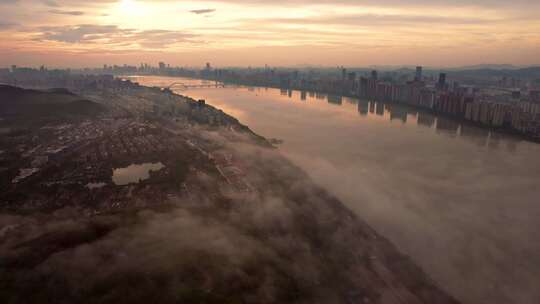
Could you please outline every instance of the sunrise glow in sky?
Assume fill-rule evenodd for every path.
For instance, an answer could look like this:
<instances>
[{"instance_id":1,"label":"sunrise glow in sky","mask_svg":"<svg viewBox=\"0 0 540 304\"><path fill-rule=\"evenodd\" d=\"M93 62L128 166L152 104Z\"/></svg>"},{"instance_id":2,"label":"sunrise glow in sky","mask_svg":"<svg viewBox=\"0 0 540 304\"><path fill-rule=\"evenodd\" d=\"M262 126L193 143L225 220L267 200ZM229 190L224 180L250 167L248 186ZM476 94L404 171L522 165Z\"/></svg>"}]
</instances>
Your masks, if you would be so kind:
<instances>
[{"instance_id":1,"label":"sunrise glow in sky","mask_svg":"<svg viewBox=\"0 0 540 304\"><path fill-rule=\"evenodd\" d=\"M165 61L173 65L202 65L208 61L217 66L277 65L281 66L305 64L335 66L417 64L439 66L455 66L485 63L504 63L527 65L540 64L540 1L536 0L348 0L331 1L327 0L229 0L201 1L145 0L0 0L0 66L15 64L36 66L43 64L59 67L100 66L104 64L138 64L144 61L155 65L157 61Z\"/></svg>"}]
</instances>

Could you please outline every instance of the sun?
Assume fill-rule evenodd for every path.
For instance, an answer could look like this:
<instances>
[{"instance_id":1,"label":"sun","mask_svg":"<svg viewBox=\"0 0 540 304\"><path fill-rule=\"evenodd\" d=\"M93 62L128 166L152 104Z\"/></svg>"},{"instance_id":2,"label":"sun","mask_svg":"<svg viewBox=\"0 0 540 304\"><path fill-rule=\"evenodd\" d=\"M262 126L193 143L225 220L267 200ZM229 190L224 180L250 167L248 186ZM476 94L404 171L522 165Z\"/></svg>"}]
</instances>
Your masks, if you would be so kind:
<instances>
[{"instance_id":1,"label":"sun","mask_svg":"<svg viewBox=\"0 0 540 304\"><path fill-rule=\"evenodd\" d=\"M128 15L137 15L142 13L143 11L141 5L138 1L134 0L121 0L119 8L123 11L121 12Z\"/></svg>"}]
</instances>

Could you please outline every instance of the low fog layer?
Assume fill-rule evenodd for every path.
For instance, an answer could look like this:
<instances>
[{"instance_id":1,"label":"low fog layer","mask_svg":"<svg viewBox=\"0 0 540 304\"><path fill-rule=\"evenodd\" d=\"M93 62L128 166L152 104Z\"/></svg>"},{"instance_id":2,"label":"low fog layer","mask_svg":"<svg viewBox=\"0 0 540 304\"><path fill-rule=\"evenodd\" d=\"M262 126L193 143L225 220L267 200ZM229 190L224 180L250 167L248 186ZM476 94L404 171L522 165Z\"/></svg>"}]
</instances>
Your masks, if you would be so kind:
<instances>
[{"instance_id":1,"label":"low fog layer","mask_svg":"<svg viewBox=\"0 0 540 304\"><path fill-rule=\"evenodd\" d=\"M224 151L230 151L249 168L247 179L261 192L241 193L223 186L218 196L207 190L219 187L215 179L200 170L189 178L198 180L201 189L187 198L176 198L171 204L144 210L133 209L91 217L80 217L80 210L65 207L52 214L0 215L0 266L5 270L0 280L0 298L7 303L216 303L343 303L348 297L377 298L378 287L387 284L372 274L368 276L372 289L358 290L359 269L376 261L396 272L396 284L402 284L431 303L455 303L436 289L407 258L396 253L392 246L324 191L314 185L307 176L282 158L277 151L248 144L243 137L227 132L207 132L196 129L192 133L223 146Z\"/></svg>"},{"instance_id":2,"label":"low fog layer","mask_svg":"<svg viewBox=\"0 0 540 304\"><path fill-rule=\"evenodd\" d=\"M334 194L381 234L389 238L403 251L408 254L444 288L466 303L539 303L540 295L536 282L540 282L540 241L538 237L540 209L538 181L540 177L540 145L492 133L488 143L489 131L462 125L460 137L453 131L425 127L416 123L416 111L409 111L407 123L397 120L390 121L389 114L360 116L354 100L344 99L343 105L337 106L318 99L300 100L300 92L293 92L293 98L281 95L278 89L228 89L190 90L184 93L199 98L205 98L207 102L236 116L256 132L266 137L284 139L280 149L286 156L308 173L318 183Z\"/></svg>"}]
</instances>

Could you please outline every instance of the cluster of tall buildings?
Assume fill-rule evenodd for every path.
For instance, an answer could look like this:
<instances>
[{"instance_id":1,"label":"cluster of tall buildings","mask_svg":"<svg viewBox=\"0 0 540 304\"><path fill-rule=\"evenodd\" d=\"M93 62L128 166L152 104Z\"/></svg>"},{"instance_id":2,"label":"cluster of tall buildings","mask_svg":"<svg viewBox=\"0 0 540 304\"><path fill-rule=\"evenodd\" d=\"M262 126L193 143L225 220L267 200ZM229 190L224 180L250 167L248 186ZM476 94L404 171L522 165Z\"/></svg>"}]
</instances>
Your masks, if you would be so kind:
<instances>
[{"instance_id":1,"label":"cluster of tall buildings","mask_svg":"<svg viewBox=\"0 0 540 304\"><path fill-rule=\"evenodd\" d=\"M524 97L513 92L503 98L487 94L476 88L468 86L461 86L457 84L451 86L447 84L445 72L440 74L437 82L428 85L423 81L422 68L417 67L414 80L404 83L394 83L378 80L375 73L369 78L360 76L357 93L357 97L390 102L401 103L423 108L439 113L449 115L484 125L498 128L507 127L522 133L526 133L535 136L540 136L540 99L538 99L538 91L532 90Z\"/></svg>"},{"instance_id":2,"label":"cluster of tall buildings","mask_svg":"<svg viewBox=\"0 0 540 304\"><path fill-rule=\"evenodd\" d=\"M524 95L517 89L498 90L497 94L485 89L469 85L462 85L457 82L450 84L446 73L440 73L436 78L424 76L423 68L419 66L415 68L413 78L405 79L385 76L380 77L378 71L373 70L360 77L357 72L350 72L344 68L340 68L340 72L331 76L316 76L296 71L286 71L278 72L272 69L245 71L238 71L216 70L212 74L207 70L200 77L244 84L277 87L284 89L295 89L303 91L312 91L352 97L389 103L399 103L421 108L441 114L495 128L504 128L540 138L540 90L530 90Z\"/></svg>"}]
</instances>

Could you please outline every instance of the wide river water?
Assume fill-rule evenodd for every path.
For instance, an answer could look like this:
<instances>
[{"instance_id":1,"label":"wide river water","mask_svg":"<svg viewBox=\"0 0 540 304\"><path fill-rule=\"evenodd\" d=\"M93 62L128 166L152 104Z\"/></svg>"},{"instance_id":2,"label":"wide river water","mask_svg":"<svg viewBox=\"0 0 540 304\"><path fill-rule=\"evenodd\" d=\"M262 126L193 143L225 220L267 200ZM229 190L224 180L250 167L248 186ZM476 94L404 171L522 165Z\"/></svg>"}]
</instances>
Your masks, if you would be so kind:
<instances>
[{"instance_id":1,"label":"wide river water","mask_svg":"<svg viewBox=\"0 0 540 304\"><path fill-rule=\"evenodd\" d=\"M176 93L201 99L235 117L262 136L284 140L280 148L282 154L306 171L315 181L335 195L380 233L391 240L402 252L411 256L439 285L464 303L515 303L540 304L540 145L415 110L404 106L371 102L350 98L340 98L306 92L254 87L196 88L186 89L176 85ZM161 77L138 77L131 79L144 85L165 87L173 83L196 84L205 83L198 80Z\"/></svg>"}]
</instances>

